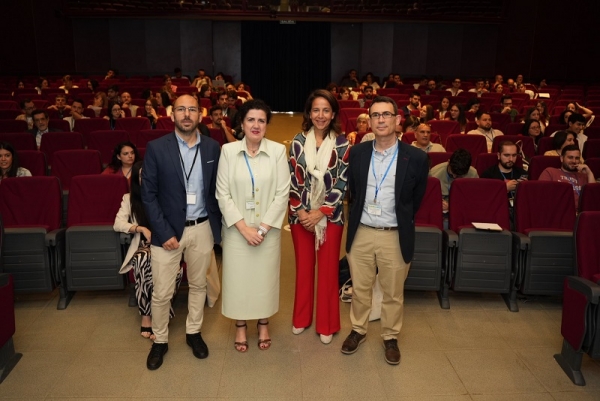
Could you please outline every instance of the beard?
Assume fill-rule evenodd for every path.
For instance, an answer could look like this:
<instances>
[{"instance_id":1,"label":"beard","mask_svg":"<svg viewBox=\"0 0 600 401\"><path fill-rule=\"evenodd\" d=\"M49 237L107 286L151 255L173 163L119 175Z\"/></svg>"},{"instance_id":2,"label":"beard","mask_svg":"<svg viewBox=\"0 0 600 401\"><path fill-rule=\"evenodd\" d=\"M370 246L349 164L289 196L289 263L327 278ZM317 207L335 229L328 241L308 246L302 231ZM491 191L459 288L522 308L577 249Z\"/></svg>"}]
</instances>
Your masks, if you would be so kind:
<instances>
[{"instance_id":1,"label":"beard","mask_svg":"<svg viewBox=\"0 0 600 401\"><path fill-rule=\"evenodd\" d=\"M563 170L567 171L568 172L576 172L578 171L577 166L573 167L571 167L567 164L563 164L562 166Z\"/></svg>"},{"instance_id":2,"label":"beard","mask_svg":"<svg viewBox=\"0 0 600 401\"><path fill-rule=\"evenodd\" d=\"M500 164L504 169L511 170L513 167L514 166L514 162L508 162L506 163L500 162Z\"/></svg>"},{"instance_id":3,"label":"beard","mask_svg":"<svg viewBox=\"0 0 600 401\"><path fill-rule=\"evenodd\" d=\"M174 124L180 133L189 135L190 134L196 131L198 124L193 124L193 120L184 118L184 119L179 120L175 120ZM188 122L192 123L189 128L186 128L183 124L184 122Z\"/></svg>"}]
</instances>

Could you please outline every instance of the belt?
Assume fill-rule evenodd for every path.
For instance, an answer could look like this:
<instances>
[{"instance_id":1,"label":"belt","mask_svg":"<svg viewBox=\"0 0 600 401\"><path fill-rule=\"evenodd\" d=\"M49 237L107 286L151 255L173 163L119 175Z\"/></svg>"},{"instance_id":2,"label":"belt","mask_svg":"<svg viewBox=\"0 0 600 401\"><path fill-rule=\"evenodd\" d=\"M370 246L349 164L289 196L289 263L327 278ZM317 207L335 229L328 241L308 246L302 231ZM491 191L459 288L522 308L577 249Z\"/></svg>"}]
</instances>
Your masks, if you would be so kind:
<instances>
[{"instance_id":1,"label":"belt","mask_svg":"<svg viewBox=\"0 0 600 401\"><path fill-rule=\"evenodd\" d=\"M190 226L194 226L200 224L204 222L208 219L208 216L203 216L205 217L199 217L198 219L194 220L189 220L185 222L185 226L187 227Z\"/></svg>"},{"instance_id":2,"label":"belt","mask_svg":"<svg viewBox=\"0 0 600 401\"><path fill-rule=\"evenodd\" d=\"M393 227L374 227L366 225L367 224L360 223L360 225L365 227L368 228L381 231L397 231L398 229L398 227L397 226Z\"/></svg>"}]
</instances>

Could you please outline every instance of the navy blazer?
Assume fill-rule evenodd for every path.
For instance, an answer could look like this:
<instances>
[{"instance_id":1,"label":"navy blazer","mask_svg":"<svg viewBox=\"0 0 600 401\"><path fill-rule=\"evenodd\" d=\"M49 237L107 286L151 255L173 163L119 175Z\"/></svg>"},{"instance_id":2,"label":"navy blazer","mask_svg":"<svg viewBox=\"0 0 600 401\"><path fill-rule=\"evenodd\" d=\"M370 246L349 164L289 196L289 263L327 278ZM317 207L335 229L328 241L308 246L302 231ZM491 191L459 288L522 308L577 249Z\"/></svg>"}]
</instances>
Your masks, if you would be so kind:
<instances>
[{"instance_id":1,"label":"navy blazer","mask_svg":"<svg viewBox=\"0 0 600 401\"><path fill-rule=\"evenodd\" d=\"M160 246L174 236L180 241L185 227L187 206L185 185L176 134L173 132L148 143L146 151L142 173L142 198L152 234L152 245ZM221 243L221 213L215 195L217 170L220 154L220 147L216 141L201 134L200 151L204 190L204 200L215 244Z\"/></svg>"},{"instance_id":2,"label":"navy blazer","mask_svg":"<svg viewBox=\"0 0 600 401\"><path fill-rule=\"evenodd\" d=\"M427 153L398 140L398 147L397 164L395 178L395 209L398 226L401 251L405 262L408 263L413 259L415 240L415 230L414 219L425 193L428 179L429 166ZM358 144L350 149L348 172L348 187L350 191L352 203L350 210L346 247L346 252L350 252L351 246L360 223L365 201L368 177L373 149L373 140Z\"/></svg>"}]
</instances>

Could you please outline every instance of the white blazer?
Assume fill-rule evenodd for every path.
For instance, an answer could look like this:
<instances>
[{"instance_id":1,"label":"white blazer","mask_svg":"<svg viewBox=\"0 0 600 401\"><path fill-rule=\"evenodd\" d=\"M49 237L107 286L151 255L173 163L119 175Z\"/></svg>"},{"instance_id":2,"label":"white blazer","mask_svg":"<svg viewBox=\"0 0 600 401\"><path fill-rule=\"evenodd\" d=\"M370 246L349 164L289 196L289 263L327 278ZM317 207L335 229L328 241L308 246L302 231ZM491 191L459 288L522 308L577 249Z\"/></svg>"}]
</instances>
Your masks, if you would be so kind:
<instances>
[{"instance_id":1,"label":"white blazer","mask_svg":"<svg viewBox=\"0 0 600 401\"><path fill-rule=\"evenodd\" d=\"M130 194L128 193L123 196L121 206L116 216L113 228L116 232L130 233L129 231L132 226L137 224L131 212ZM130 260L138 249L142 233L135 233L124 260L119 273L122 274L128 273L131 268L129 264Z\"/></svg>"}]
</instances>

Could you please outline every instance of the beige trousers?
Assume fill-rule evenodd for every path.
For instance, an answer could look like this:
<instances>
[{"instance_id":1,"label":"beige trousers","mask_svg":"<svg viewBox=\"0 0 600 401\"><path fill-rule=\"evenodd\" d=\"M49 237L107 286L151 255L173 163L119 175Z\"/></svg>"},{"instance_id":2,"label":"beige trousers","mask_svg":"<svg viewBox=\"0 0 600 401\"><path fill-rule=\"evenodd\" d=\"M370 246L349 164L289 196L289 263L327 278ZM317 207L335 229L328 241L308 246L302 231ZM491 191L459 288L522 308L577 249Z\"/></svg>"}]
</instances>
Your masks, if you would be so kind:
<instances>
[{"instance_id":1,"label":"beige trousers","mask_svg":"<svg viewBox=\"0 0 600 401\"><path fill-rule=\"evenodd\" d=\"M403 316L404 282L408 274L410 263L405 263L401 254L398 231L381 231L360 225L357 231L350 250L347 256L352 279L353 291L350 316L353 329L361 334L366 334L368 326L368 320L371 308L372 298L372 289L378 269L379 279L383 294L381 317L381 335L384 340L396 339L402 327Z\"/></svg>"}]
</instances>

